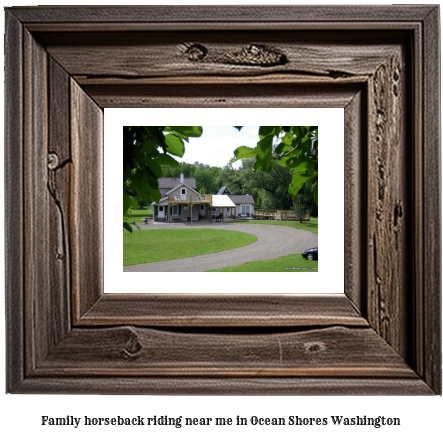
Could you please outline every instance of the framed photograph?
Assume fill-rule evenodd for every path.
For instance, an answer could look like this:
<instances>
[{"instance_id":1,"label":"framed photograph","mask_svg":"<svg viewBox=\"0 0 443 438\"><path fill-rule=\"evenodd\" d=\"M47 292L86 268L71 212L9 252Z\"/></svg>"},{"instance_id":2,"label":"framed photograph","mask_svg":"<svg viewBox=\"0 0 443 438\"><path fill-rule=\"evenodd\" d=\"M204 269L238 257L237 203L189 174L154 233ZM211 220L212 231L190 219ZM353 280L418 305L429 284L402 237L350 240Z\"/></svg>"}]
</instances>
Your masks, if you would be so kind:
<instances>
[{"instance_id":1,"label":"framed photograph","mask_svg":"<svg viewBox=\"0 0 443 438\"><path fill-rule=\"evenodd\" d=\"M441 394L441 318L440 67L438 6L291 6L283 7L213 6L181 7L30 7L6 9L5 126L7 393L225 394ZM103 174L104 108L344 108L344 212L337 212L344 228L344 280L344 290L336 290L332 274L324 294L154 294L109 294L104 291L104 255Z\"/></svg>"},{"instance_id":2,"label":"framed photograph","mask_svg":"<svg viewBox=\"0 0 443 438\"><path fill-rule=\"evenodd\" d=\"M105 293L232 293L266 294L323 293L330 277L335 276L335 292L344 293L344 254L342 250L344 239L344 110L340 108L180 108L131 109L105 108L104 167L104 269ZM127 126L143 127L147 119L152 126L173 126L181 123L190 126L201 123L202 135L184 142L185 152L180 167L163 166L163 176L159 179L160 203L133 209L127 220L135 222L133 233L125 232L122 237L115 235L122 219L116 213L122 209L114 194L119 193L122 169L121 142L121 131ZM318 185L326 188L318 193L318 203L314 201L311 183L302 199L304 212L308 214L301 224L292 210L294 199L287 191L293 177L290 168L275 163L272 172L253 172L254 158L233 162L234 150L241 146L255 148L259 139L259 122L265 126L288 125L294 119L301 125L315 126L321 132L334 134L325 136L323 157L318 163ZM334 211L338 220L329 220L321 225L322 260L335 260L322 265L322 275L317 275L318 214ZM312 248L312 260L303 259L302 252ZM295 284L288 278L287 273L312 275L298 275ZM133 194L132 187L127 186L128 195ZM212 197L211 210L205 208ZM217 271L217 275L200 274ZM143 206L147 201L137 198ZM234 126L240 124L244 127L239 130ZM283 135L278 127L280 142Z\"/></svg>"}]
</instances>

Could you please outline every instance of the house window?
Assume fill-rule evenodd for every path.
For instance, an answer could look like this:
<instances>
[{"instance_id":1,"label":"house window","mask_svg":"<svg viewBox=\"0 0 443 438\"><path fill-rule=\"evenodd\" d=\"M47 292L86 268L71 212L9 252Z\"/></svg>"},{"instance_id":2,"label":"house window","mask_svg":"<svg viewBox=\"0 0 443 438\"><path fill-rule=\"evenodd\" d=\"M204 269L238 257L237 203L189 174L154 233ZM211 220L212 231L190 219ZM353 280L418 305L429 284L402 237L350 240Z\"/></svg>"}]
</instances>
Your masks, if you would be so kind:
<instances>
[{"instance_id":1,"label":"house window","mask_svg":"<svg viewBox=\"0 0 443 438\"><path fill-rule=\"evenodd\" d=\"M159 211L162 212L163 212L163 206L159 206Z\"/></svg>"},{"instance_id":2,"label":"house window","mask_svg":"<svg viewBox=\"0 0 443 438\"><path fill-rule=\"evenodd\" d=\"M181 188L180 193L180 200L186 200L186 188Z\"/></svg>"},{"instance_id":3,"label":"house window","mask_svg":"<svg viewBox=\"0 0 443 438\"><path fill-rule=\"evenodd\" d=\"M172 215L174 216L178 216L178 205L176 204L175 203L172 207Z\"/></svg>"},{"instance_id":4,"label":"house window","mask_svg":"<svg viewBox=\"0 0 443 438\"><path fill-rule=\"evenodd\" d=\"M200 208L202 210L204 210L204 205L201 205Z\"/></svg>"}]
</instances>

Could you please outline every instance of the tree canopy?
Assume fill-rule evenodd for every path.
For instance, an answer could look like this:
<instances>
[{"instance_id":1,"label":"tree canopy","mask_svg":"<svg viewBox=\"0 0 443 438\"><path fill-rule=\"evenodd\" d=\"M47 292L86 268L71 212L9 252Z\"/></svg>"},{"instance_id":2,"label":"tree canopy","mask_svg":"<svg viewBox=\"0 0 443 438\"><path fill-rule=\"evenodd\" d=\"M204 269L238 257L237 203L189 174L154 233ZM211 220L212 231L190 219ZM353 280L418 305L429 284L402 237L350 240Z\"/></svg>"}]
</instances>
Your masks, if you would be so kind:
<instances>
[{"instance_id":1,"label":"tree canopy","mask_svg":"<svg viewBox=\"0 0 443 438\"><path fill-rule=\"evenodd\" d=\"M160 195L158 179L163 176L161 165L178 166L179 164L172 156L183 157L185 150L184 142L188 142L189 137L200 137L203 131L200 126L167 126L163 127L149 126L124 126L123 131L123 184L129 184L141 200L147 203L160 201ZM128 212L131 207L137 207L137 201L124 190L123 195L123 228L132 232Z\"/></svg>"},{"instance_id":2,"label":"tree canopy","mask_svg":"<svg viewBox=\"0 0 443 438\"><path fill-rule=\"evenodd\" d=\"M303 185L307 182L312 185L314 200L318 203L318 126L260 126L259 131L259 139L255 148L251 148L246 146L240 146L234 152L235 157L232 161L234 162L246 158L254 158L253 171L265 170L269 172L273 168L275 161L280 166L289 169L292 177L288 190L289 195L295 197ZM235 127L240 130L242 127Z\"/></svg>"}]
</instances>

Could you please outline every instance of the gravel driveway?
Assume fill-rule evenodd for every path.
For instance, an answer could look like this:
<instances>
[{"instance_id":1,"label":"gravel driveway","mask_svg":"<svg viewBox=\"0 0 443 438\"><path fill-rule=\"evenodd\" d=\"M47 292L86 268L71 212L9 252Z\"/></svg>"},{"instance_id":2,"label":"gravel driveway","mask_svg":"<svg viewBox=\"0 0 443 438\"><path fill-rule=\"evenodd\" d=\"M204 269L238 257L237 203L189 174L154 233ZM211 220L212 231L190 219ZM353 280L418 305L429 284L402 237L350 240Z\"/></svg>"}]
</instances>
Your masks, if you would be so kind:
<instances>
[{"instance_id":1,"label":"gravel driveway","mask_svg":"<svg viewBox=\"0 0 443 438\"><path fill-rule=\"evenodd\" d=\"M318 235L312 233L287 226L252 224L238 224L226 222L222 222L204 225L192 225L192 228L214 228L245 232L259 236L256 242L243 247L216 253L180 259L158 262L127 266L123 268L124 272L201 272L256 261L275 258L286 255L300 253L305 249L318 246ZM158 229L165 228L169 229L186 227L185 223L174 225L168 224L151 224L140 228L145 229Z\"/></svg>"}]
</instances>

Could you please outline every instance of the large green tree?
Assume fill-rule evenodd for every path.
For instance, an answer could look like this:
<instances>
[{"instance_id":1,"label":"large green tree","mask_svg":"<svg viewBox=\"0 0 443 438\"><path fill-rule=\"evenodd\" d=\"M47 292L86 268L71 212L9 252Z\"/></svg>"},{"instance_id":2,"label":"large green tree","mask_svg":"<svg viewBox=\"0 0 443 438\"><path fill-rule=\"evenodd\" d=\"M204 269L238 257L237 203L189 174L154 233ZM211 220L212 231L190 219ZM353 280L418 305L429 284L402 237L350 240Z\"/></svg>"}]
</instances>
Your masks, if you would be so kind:
<instances>
[{"instance_id":1,"label":"large green tree","mask_svg":"<svg viewBox=\"0 0 443 438\"><path fill-rule=\"evenodd\" d=\"M160 195L158 179L163 176L162 166L166 165L178 168L179 164L173 156L183 157L185 150L185 142L188 142L189 137L200 137L203 131L200 126L124 126L123 131L123 184L129 184L141 199L148 204L160 201ZM123 190L123 228L132 232L128 214L131 207L138 207L137 201Z\"/></svg>"},{"instance_id":2,"label":"large green tree","mask_svg":"<svg viewBox=\"0 0 443 438\"><path fill-rule=\"evenodd\" d=\"M299 191L293 200L293 207L291 208L299 219L300 223L302 221L302 217L308 212L311 216L318 217L318 208L317 204L313 201L313 186L309 182L305 182L305 183Z\"/></svg>"},{"instance_id":3,"label":"large green tree","mask_svg":"<svg viewBox=\"0 0 443 438\"><path fill-rule=\"evenodd\" d=\"M246 146L240 146L234 152L234 157L233 162L246 158L254 158L253 170L256 172L263 171L270 172L276 163L280 166L289 170L291 176L291 180L288 189L288 193L291 197L295 197L304 184L307 182L312 185L314 201L318 203L318 126L260 126L259 131L259 139L255 148L251 148Z\"/></svg>"},{"instance_id":4,"label":"large green tree","mask_svg":"<svg viewBox=\"0 0 443 438\"><path fill-rule=\"evenodd\" d=\"M282 167L275 163L271 170L268 172L262 170L254 171L254 165L255 161L252 157L243 159L239 168L235 169L231 166L225 166L221 172L220 177L220 186L227 186L232 194L239 195L249 194L253 196L256 204L256 208L279 209L284 209L289 210L292 205L292 197L288 192L288 187L291 181L291 176L288 169Z\"/></svg>"}]
</instances>

